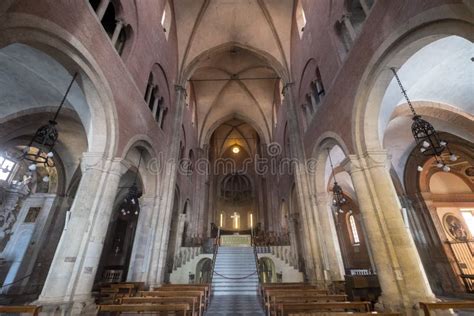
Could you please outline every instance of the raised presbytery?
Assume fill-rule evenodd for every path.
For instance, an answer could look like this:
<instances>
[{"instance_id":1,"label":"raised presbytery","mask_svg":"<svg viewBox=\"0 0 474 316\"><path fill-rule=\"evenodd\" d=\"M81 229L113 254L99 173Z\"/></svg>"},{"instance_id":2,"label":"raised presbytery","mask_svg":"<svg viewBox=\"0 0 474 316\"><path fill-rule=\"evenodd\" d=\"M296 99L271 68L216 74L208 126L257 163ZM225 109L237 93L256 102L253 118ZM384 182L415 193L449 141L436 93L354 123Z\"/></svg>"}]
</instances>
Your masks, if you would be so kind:
<instances>
[{"instance_id":1,"label":"raised presbytery","mask_svg":"<svg viewBox=\"0 0 474 316\"><path fill-rule=\"evenodd\" d=\"M0 0L0 315L347 316L385 316L474 315L474 0Z\"/></svg>"}]
</instances>

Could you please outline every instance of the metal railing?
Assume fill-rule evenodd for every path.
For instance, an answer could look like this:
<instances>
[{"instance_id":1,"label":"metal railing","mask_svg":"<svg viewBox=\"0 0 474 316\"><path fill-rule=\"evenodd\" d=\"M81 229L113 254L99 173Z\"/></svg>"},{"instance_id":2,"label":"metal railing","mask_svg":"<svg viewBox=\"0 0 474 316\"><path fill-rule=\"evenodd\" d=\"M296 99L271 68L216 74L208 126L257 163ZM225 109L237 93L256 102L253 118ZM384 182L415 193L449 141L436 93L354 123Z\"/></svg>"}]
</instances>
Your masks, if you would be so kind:
<instances>
[{"instance_id":1,"label":"metal railing","mask_svg":"<svg viewBox=\"0 0 474 316\"><path fill-rule=\"evenodd\" d=\"M212 287L212 285L213 279L215 267L218 250L220 243L220 228L218 228L217 235L214 244L213 254L212 263L212 267L210 281Z\"/></svg>"},{"instance_id":2,"label":"metal railing","mask_svg":"<svg viewBox=\"0 0 474 316\"><path fill-rule=\"evenodd\" d=\"M256 270L258 276L259 284L261 284L262 283L261 276L259 269L259 261L258 257L257 248L255 241L255 237L254 235L253 228L251 228L251 244L255 258Z\"/></svg>"}]
</instances>

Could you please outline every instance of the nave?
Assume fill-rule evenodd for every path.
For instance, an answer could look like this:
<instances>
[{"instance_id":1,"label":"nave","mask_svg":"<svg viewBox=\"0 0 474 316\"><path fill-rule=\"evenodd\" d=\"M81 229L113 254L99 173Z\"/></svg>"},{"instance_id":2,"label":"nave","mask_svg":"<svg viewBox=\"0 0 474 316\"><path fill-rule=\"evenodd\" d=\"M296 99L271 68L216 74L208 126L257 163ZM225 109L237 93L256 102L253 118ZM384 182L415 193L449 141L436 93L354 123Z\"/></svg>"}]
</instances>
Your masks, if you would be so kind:
<instances>
[{"instance_id":1,"label":"nave","mask_svg":"<svg viewBox=\"0 0 474 316\"><path fill-rule=\"evenodd\" d=\"M52 315L94 315L115 308L193 314L282 314L290 305L293 313L373 312L404 315L443 314L448 307L465 314L474 299L474 118L473 74L474 6L470 0L43 0L1 0L0 5L0 312ZM271 293L279 288L295 295L272 301ZM301 306L321 302L327 305Z\"/></svg>"}]
</instances>

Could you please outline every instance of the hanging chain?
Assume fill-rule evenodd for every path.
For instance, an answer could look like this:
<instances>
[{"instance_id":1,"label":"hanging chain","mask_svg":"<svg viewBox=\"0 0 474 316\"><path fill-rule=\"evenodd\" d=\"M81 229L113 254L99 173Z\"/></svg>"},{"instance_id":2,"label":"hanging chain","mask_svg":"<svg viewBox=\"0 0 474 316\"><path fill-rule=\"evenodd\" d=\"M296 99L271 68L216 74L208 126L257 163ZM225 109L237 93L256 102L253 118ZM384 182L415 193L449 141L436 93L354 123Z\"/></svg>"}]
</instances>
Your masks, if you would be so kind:
<instances>
[{"instance_id":1,"label":"hanging chain","mask_svg":"<svg viewBox=\"0 0 474 316\"><path fill-rule=\"evenodd\" d=\"M258 272L256 271L255 271L248 275L241 277L228 277L218 273L215 270L214 272L215 274L222 277L226 279L233 280L239 280L249 278L249 277L254 275Z\"/></svg>"},{"instance_id":2,"label":"hanging chain","mask_svg":"<svg viewBox=\"0 0 474 316\"><path fill-rule=\"evenodd\" d=\"M402 84L395 68L393 67L391 68L390 68L394 74L394 75L401 90L403 95L405 98L408 104L413 115L414 116L418 116L407 94L407 92Z\"/></svg>"}]
</instances>

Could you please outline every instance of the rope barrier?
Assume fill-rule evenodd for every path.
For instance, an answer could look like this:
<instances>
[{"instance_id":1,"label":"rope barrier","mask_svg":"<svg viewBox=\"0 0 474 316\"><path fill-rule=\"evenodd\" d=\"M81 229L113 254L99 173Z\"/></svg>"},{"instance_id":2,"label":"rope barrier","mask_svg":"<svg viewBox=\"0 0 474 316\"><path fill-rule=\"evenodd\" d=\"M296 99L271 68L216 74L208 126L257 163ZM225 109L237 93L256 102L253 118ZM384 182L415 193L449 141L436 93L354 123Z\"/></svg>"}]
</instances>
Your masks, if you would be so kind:
<instances>
[{"instance_id":1,"label":"rope barrier","mask_svg":"<svg viewBox=\"0 0 474 316\"><path fill-rule=\"evenodd\" d=\"M250 277L251 276L256 274L258 272L256 271L250 274L243 277L227 277L214 271L215 274L222 277L226 279L235 280L245 279Z\"/></svg>"}]
</instances>

